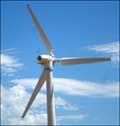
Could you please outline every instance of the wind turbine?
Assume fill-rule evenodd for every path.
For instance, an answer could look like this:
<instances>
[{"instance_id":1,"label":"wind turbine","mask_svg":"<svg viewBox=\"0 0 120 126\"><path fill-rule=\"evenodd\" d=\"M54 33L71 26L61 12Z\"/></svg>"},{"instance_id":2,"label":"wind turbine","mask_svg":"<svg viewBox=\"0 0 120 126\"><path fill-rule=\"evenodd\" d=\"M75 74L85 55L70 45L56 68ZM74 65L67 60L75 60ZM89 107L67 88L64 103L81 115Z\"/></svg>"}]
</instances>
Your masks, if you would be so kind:
<instances>
[{"instance_id":1,"label":"wind turbine","mask_svg":"<svg viewBox=\"0 0 120 126\"><path fill-rule=\"evenodd\" d=\"M44 68L41 76L38 81L36 86L30 99L25 109L25 110L22 115L22 118L24 118L27 112L31 106L37 95L40 90L45 82L46 80L47 96L47 111L48 121L48 125L56 125L55 107L54 100L54 87L52 82L53 76L52 78L53 65L58 62L60 62L63 66L74 65L80 64L93 63L100 62L111 61L111 59L109 58L60 58L58 59L54 57L53 52L52 53L53 48L51 44L46 35L37 19L34 14L31 8L30 9L30 5L27 5L27 8L36 26L41 37L42 38L45 45L48 50L48 55L40 55L37 57L38 63L45 67Z\"/></svg>"}]
</instances>

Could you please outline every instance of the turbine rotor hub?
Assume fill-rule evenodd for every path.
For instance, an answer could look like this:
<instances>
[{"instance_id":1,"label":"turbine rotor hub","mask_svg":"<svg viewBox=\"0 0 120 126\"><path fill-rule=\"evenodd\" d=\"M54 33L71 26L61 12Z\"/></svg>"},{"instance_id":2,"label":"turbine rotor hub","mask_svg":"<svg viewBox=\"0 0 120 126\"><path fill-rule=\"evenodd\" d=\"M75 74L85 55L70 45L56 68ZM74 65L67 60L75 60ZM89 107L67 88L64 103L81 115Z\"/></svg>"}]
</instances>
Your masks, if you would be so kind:
<instances>
[{"instance_id":1,"label":"turbine rotor hub","mask_svg":"<svg viewBox=\"0 0 120 126\"><path fill-rule=\"evenodd\" d=\"M48 64L49 61L52 61L53 63L54 59L52 56L48 55L39 55L37 58L38 64L40 64L44 65Z\"/></svg>"}]
</instances>

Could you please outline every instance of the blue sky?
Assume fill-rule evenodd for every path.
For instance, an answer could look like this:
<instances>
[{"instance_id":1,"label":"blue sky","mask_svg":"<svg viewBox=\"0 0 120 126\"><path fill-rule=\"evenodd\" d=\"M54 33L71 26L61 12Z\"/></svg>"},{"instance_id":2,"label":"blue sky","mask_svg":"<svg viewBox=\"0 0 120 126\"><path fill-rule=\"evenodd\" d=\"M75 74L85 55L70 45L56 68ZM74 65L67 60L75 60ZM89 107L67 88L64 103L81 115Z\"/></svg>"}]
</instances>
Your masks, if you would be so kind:
<instances>
[{"instance_id":1,"label":"blue sky","mask_svg":"<svg viewBox=\"0 0 120 126\"><path fill-rule=\"evenodd\" d=\"M25 4L29 3L42 26L50 41L54 48L54 53L56 57L111 57L113 61L109 62L79 65L68 67L64 67L59 64L55 65L53 74L55 78L53 82L55 86L56 114L57 120L57 124L83 124L104 124L111 125L119 123L118 114L118 99L119 101L118 86L119 80L118 73L119 53L118 55L119 45L119 19L118 15L119 3L111 1L99 1L89 2L85 1L67 2L62 1L60 2L28 2L24 1L20 2L14 1L15 2L2 1L1 4L1 72L2 100L2 124L47 124L46 113L46 91L45 84L23 121L20 117L23 112L31 94L42 71L42 67L35 62L37 62L36 57L41 54L47 54L47 51L27 9Z\"/></svg>"}]
</instances>

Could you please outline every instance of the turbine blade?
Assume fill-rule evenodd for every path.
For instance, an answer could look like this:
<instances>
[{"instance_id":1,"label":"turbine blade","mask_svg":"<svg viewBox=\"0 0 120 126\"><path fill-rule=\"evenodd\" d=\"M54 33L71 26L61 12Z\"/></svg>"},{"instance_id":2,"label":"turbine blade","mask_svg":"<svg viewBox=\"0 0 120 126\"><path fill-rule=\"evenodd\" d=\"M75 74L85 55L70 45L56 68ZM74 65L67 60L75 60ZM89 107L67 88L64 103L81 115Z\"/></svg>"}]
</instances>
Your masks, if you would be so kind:
<instances>
[{"instance_id":1,"label":"turbine blade","mask_svg":"<svg viewBox=\"0 0 120 126\"><path fill-rule=\"evenodd\" d=\"M24 118L27 112L35 99L39 91L43 85L45 81L46 77L46 70L44 69L42 74L38 81L37 85L36 86L30 99L26 107L24 112L23 113L22 118Z\"/></svg>"},{"instance_id":2,"label":"turbine blade","mask_svg":"<svg viewBox=\"0 0 120 126\"><path fill-rule=\"evenodd\" d=\"M111 61L111 59L109 58L62 58L57 61L62 63L61 64L65 66L70 65L82 64L91 63L102 62Z\"/></svg>"},{"instance_id":3,"label":"turbine blade","mask_svg":"<svg viewBox=\"0 0 120 126\"><path fill-rule=\"evenodd\" d=\"M37 28L40 35L43 40L43 41L47 48L50 54L51 54L53 49L51 44L46 35L41 26L33 12L29 4L28 3L27 7L30 14Z\"/></svg>"}]
</instances>

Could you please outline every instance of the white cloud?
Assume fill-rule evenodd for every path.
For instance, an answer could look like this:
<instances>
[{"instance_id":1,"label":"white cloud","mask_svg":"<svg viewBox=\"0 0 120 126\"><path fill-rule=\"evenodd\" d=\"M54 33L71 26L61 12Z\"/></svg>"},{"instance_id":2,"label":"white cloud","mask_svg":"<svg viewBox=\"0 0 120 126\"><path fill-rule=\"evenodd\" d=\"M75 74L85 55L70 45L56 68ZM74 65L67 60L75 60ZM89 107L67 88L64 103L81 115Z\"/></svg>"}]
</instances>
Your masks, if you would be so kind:
<instances>
[{"instance_id":1,"label":"white cloud","mask_svg":"<svg viewBox=\"0 0 120 126\"><path fill-rule=\"evenodd\" d=\"M98 52L110 55L112 57L112 61L115 63L118 63L119 61L119 49L120 47L119 42L112 42L112 43L97 45L96 45L88 47L88 49Z\"/></svg>"},{"instance_id":2,"label":"white cloud","mask_svg":"<svg viewBox=\"0 0 120 126\"><path fill-rule=\"evenodd\" d=\"M55 84L55 90L62 93L70 95L81 96L97 97L118 97L119 95L119 84L117 82L109 84L105 83L107 84L103 83L105 84L96 83L87 81L82 81L70 79L59 78L54 80Z\"/></svg>"},{"instance_id":3,"label":"white cloud","mask_svg":"<svg viewBox=\"0 0 120 126\"><path fill-rule=\"evenodd\" d=\"M26 90L26 88L21 85L14 85L13 87L7 88L5 88L2 84L1 87L1 92L2 90L1 97L1 123L4 125L18 125L16 124L23 125L30 125L32 124L37 125L41 124L42 125L46 125L47 123L46 106L46 94L40 93L39 93L31 107L26 116L23 120L21 117L21 116L31 95L31 93ZM70 104L60 97L56 97L55 99L56 103L56 108L58 109L60 109L69 110L65 108L67 107L70 108L69 111L79 109L74 105ZM58 116L57 120L59 118Z\"/></svg>"},{"instance_id":4,"label":"white cloud","mask_svg":"<svg viewBox=\"0 0 120 126\"><path fill-rule=\"evenodd\" d=\"M108 98L113 97L119 97L119 83L117 82L110 83L112 82L101 84L103 83L98 83L86 81L83 81L71 79L59 78L54 78L53 82L55 89L54 87L55 92L59 92L67 95L82 96L97 97L104 97ZM22 79L17 79L10 81L14 84L21 85L27 88L34 88L37 82L37 79L33 78L26 78ZM45 83L44 86L43 85L42 90L45 90Z\"/></svg>"},{"instance_id":5,"label":"white cloud","mask_svg":"<svg viewBox=\"0 0 120 126\"><path fill-rule=\"evenodd\" d=\"M30 95L25 89L25 88L19 85L15 85L17 86L14 86L10 88L6 88L3 86L1 86L2 95L1 100L1 123L5 125L15 125L19 124L22 125L22 124L26 125L37 124L35 125L39 124L43 125L46 124L47 120L45 115L45 111L43 111L39 104L36 102L34 104L32 108L32 111L27 113L27 115L23 120L21 117L22 113L24 110L29 97L30 97ZM41 103L43 106L45 102L44 103L45 99L44 100L45 95L44 94L40 94L38 98L39 98L39 103ZM37 113L34 114L32 113L36 107L37 107L37 108L39 112L39 114ZM38 108L39 106L39 110Z\"/></svg>"},{"instance_id":6,"label":"white cloud","mask_svg":"<svg viewBox=\"0 0 120 126\"><path fill-rule=\"evenodd\" d=\"M30 88L34 89L37 82L37 79L28 78L24 79L26 78L22 79L17 79L10 81L13 83L18 85L19 86L20 85L24 87L26 89L30 89ZM55 96L55 101L57 109L58 108L62 108L66 110L76 110L79 108L75 105L71 104L67 102L63 99L61 97L57 96L56 98ZM43 95L42 92L40 96L39 94L35 102L39 102L37 104L38 106L41 102L41 104L45 103L46 105L46 100L43 99L46 99L46 95ZM44 84L43 89L44 91L46 88L46 84ZM41 100L42 98L42 102Z\"/></svg>"},{"instance_id":7,"label":"white cloud","mask_svg":"<svg viewBox=\"0 0 120 126\"><path fill-rule=\"evenodd\" d=\"M9 55L3 54L1 54L1 69L3 74L8 75L12 75L19 69L17 68L21 68L23 65L23 64L18 62L18 60L14 57Z\"/></svg>"},{"instance_id":8,"label":"white cloud","mask_svg":"<svg viewBox=\"0 0 120 126\"><path fill-rule=\"evenodd\" d=\"M72 125L70 126L75 125L80 125L80 121L82 120L82 122L84 118L87 118L87 115L83 114L71 114L73 115L69 114L70 115L63 114L65 115L59 115L57 118L57 124L60 125L70 125L68 126Z\"/></svg>"},{"instance_id":9,"label":"white cloud","mask_svg":"<svg viewBox=\"0 0 120 126\"><path fill-rule=\"evenodd\" d=\"M84 119L82 118L86 118L86 115L82 114L80 115L67 115L59 116L58 121L59 122L61 122L67 120L75 120L73 121ZM69 123L68 123L69 125L71 124Z\"/></svg>"},{"instance_id":10,"label":"white cloud","mask_svg":"<svg viewBox=\"0 0 120 126\"><path fill-rule=\"evenodd\" d=\"M25 87L26 88L34 88L36 86L38 79L34 78L23 78L21 79L17 79L11 80L11 83L21 85Z\"/></svg>"},{"instance_id":11,"label":"white cloud","mask_svg":"<svg viewBox=\"0 0 120 126\"><path fill-rule=\"evenodd\" d=\"M0 51L3 53L7 53L5 52L9 53L7 52L12 52L16 51L16 48L10 48L6 49Z\"/></svg>"},{"instance_id":12,"label":"white cloud","mask_svg":"<svg viewBox=\"0 0 120 126\"><path fill-rule=\"evenodd\" d=\"M61 97L57 97L56 96L55 101L56 108L63 108L65 110L69 110L67 111L74 110L78 110L79 109L77 105L74 105L67 102L63 99Z\"/></svg>"}]
</instances>

